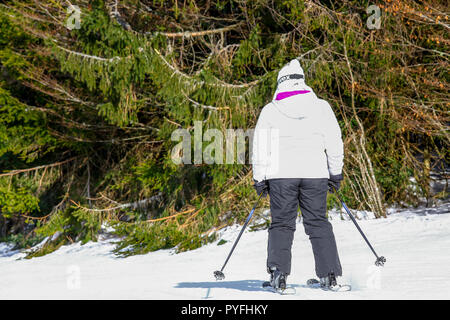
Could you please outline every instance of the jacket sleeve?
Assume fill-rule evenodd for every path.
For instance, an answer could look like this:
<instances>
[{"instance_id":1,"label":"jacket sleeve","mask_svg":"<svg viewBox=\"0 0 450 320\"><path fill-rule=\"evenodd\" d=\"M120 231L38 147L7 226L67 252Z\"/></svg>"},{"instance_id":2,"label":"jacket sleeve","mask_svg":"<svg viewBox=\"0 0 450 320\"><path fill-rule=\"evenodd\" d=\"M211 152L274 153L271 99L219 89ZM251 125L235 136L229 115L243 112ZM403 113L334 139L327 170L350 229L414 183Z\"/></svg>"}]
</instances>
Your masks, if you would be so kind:
<instances>
[{"instance_id":1,"label":"jacket sleeve","mask_svg":"<svg viewBox=\"0 0 450 320\"><path fill-rule=\"evenodd\" d=\"M270 165L270 156L269 139L270 125L269 120L268 109L266 106L261 112L256 125L253 136L252 149L252 162L253 176L254 180L259 181L265 180L268 169Z\"/></svg>"},{"instance_id":2,"label":"jacket sleeve","mask_svg":"<svg viewBox=\"0 0 450 320\"><path fill-rule=\"evenodd\" d=\"M328 102L324 101L324 137L326 156L327 154L328 170L330 175L337 175L342 173L344 154L342 137L340 128L334 113L331 107Z\"/></svg>"}]
</instances>

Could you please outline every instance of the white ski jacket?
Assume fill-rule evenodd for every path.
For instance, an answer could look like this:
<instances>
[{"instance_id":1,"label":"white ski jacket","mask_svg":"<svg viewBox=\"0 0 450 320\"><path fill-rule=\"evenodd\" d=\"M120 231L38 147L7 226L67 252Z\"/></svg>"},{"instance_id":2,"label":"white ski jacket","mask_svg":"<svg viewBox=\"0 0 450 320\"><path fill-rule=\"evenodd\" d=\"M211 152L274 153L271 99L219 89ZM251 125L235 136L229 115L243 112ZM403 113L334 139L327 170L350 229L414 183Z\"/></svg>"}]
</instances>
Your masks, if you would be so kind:
<instances>
[{"instance_id":1,"label":"white ski jacket","mask_svg":"<svg viewBox=\"0 0 450 320\"><path fill-rule=\"evenodd\" d=\"M304 83L304 79L298 77L288 78L292 74L301 74L304 78L302 68L297 60L293 60L281 70L278 76L279 83L273 101L266 105L261 112L254 133L252 152L253 176L256 181L278 178L329 178L329 175L337 175L342 173L344 152L341 131L335 116L328 102L317 97L311 88ZM303 92L277 101L277 94L294 91Z\"/></svg>"}]
</instances>

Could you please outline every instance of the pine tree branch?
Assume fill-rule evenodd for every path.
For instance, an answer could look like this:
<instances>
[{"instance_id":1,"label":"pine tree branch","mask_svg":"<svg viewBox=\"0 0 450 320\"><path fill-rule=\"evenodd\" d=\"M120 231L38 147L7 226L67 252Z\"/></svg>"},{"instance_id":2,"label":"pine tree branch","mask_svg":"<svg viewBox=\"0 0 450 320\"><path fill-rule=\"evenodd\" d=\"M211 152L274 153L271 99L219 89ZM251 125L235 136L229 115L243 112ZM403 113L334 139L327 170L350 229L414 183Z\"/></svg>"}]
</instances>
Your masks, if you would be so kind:
<instances>
[{"instance_id":1,"label":"pine tree branch","mask_svg":"<svg viewBox=\"0 0 450 320\"><path fill-rule=\"evenodd\" d=\"M164 57L158 50L154 48L153 50L154 50L167 67L169 67L173 72L173 73L178 75L190 81L195 81L198 86L202 86L206 84L210 86L217 87L236 88L236 89L253 87L265 78L265 75L261 76L261 78L249 83L237 84L233 84L227 83L215 77L214 78L219 83L206 83L206 82L202 80L198 80L182 72L175 67L167 61Z\"/></svg>"},{"instance_id":2,"label":"pine tree branch","mask_svg":"<svg viewBox=\"0 0 450 320\"><path fill-rule=\"evenodd\" d=\"M101 61L108 62L113 62L119 60L124 58L122 57L117 56L110 58L105 58L97 56L87 54L71 50L58 45L56 45L58 48L70 54L76 55L85 58Z\"/></svg>"},{"instance_id":3,"label":"pine tree branch","mask_svg":"<svg viewBox=\"0 0 450 320\"><path fill-rule=\"evenodd\" d=\"M112 211L129 208L135 209L147 206L151 203L156 201L160 201L162 196L162 191L157 194L149 198L134 202L130 203L122 204L114 207L101 209L89 208L84 207L72 200L70 200L75 206L81 209L92 212L107 212Z\"/></svg>"},{"instance_id":4,"label":"pine tree branch","mask_svg":"<svg viewBox=\"0 0 450 320\"><path fill-rule=\"evenodd\" d=\"M222 109L226 109L224 108L215 107L208 105L204 105L197 102L192 99L183 91L184 92L182 92L186 99L191 102L194 106L199 107L205 109L216 111Z\"/></svg>"},{"instance_id":5,"label":"pine tree branch","mask_svg":"<svg viewBox=\"0 0 450 320\"><path fill-rule=\"evenodd\" d=\"M41 169L45 169L53 167L60 166L64 164L72 161L78 158L79 157L73 157L66 160L59 162L58 162L52 164L39 166L31 168L16 170L15 170L5 173L0 174L0 177L17 175L18 174L27 172L36 171Z\"/></svg>"},{"instance_id":6,"label":"pine tree branch","mask_svg":"<svg viewBox=\"0 0 450 320\"><path fill-rule=\"evenodd\" d=\"M234 29L242 25L244 23L243 21L232 25L221 28L208 30L199 31L195 31L173 32L164 32L144 33L146 34L150 34L153 36L161 35L165 36L169 38L174 38L181 37L188 38L202 36L226 32Z\"/></svg>"}]
</instances>

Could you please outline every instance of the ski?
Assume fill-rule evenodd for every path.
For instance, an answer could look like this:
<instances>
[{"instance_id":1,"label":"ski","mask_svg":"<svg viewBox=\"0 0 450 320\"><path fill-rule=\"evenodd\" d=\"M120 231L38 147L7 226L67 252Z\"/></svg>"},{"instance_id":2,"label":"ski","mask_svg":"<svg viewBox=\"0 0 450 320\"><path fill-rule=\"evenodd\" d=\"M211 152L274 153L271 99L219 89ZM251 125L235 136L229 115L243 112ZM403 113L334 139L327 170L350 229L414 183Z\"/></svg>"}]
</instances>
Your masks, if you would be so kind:
<instances>
[{"instance_id":1,"label":"ski","mask_svg":"<svg viewBox=\"0 0 450 320\"><path fill-rule=\"evenodd\" d=\"M267 282L263 282L262 287L267 290L272 292L277 293L281 295L292 295L296 294L296 290L294 287L290 286L286 287L285 289L281 289L281 288L276 289L271 286L269 281L265 281Z\"/></svg>"},{"instance_id":2,"label":"ski","mask_svg":"<svg viewBox=\"0 0 450 320\"><path fill-rule=\"evenodd\" d=\"M341 292L351 291L351 285L346 284L342 285L338 285L329 287L325 287L321 286L319 281L316 279L309 279L306 284L307 284L308 287L312 288L316 288L321 289L326 291Z\"/></svg>"}]
</instances>

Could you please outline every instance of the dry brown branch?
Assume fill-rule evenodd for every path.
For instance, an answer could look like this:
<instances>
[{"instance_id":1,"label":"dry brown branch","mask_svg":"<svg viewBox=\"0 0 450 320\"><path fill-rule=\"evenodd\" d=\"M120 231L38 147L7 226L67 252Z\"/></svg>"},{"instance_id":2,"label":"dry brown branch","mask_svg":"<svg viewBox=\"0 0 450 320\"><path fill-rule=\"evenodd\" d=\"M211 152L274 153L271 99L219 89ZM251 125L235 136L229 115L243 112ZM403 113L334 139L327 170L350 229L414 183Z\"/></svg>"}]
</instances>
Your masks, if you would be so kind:
<instances>
[{"instance_id":1,"label":"dry brown branch","mask_svg":"<svg viewBox=\"0 0 450 320\"><path fill-rule=\"evenodd\" d=\"M220 33L226 32L234 29L244 24L242 23L244 22L240 22L226 27L215 29L206 30L200 31L195 31L173 32L160 32L152 33L152 35L156 35L155 36L160 34L165 36L169 38L177 38L181 37L188 38L202 36Z\"/></svg>"},{"instance_id":2,"label":"dry brown branch","mask_svg":"<svg viewBox=\"0 0 450 320\"><path fill-rule=\"evenodd\" d=\"M142 207L148 206L149 204L154 202L156 201L160 201L162 194L161 192L156 195L149 198L130 203L122 204L114 207L101 209L92 208L88 208L84 207L72 200L70 200L75 206L81 209L91 212L108 212L113 211L130 208L135 209Z\"/></svg>"},{"instance_id":3,"label":"dry brown branch","mask_svg":"<svg viewBox=\"0 0 450 320\"><path fill-rule=\"evenodd\" d=\"M72 161L78 158L79 157L74 157L63 161L54 163L52 164L39 166L32 168L25 169L15 170L5 173L0 174L0 177L17 175L18 174L27 172L36 171L41 169L45 169L53 167L60 166L64 164Z\"/></svg>"}]
</instances>

